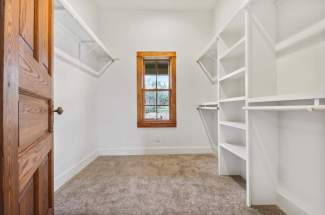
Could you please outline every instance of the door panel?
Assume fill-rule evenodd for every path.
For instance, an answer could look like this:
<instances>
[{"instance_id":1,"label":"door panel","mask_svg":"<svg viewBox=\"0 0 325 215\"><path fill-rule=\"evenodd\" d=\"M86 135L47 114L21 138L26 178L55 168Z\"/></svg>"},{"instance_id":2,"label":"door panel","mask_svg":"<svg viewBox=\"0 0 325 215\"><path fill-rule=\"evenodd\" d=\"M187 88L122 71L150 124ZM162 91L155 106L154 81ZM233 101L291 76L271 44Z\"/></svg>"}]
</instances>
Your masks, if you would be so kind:
<instances>
[{"instance_id":1,"label":"door panel","mask_svg":"<svg viewBox=\"0 0 325 215\"><path fill-rule=\"evenodd\" d=\"M19 83L20 91L26 91L28 93L32 94L46 98L51 98L52 93L51 82L51 76L49 75L49 71L34 58L34 53L25 42L26 41L20 38L19 49Z\"/></svg>"},{"instance_id":2,"label":"door panel","mask_svg":"<svg viewBox=\"0 0 325 215\"><path fill-rule=\"evenodd\" d=\"M26 42L30 47L32 49L34 49L34 0L20 0L20 11L19 13L20 15L19 32L21 36Z\"/></svg>"},{"instance_id":3,"label":"door panel","mask_svg":"<svg viewBox=\"0 0 325 215\"><path fill-rule=\"evenodd\" d=\"M35 214L34 203L34 185L33 180L30 180L30 181L26 187L26 188L22 193L19 200L19 211L20 215L33 215Z\"/></svg>"},{"instance_id":4,"label":"door panel","mask_svg":"<svg viewBox=\"0 0 325 215\"><path fill-rule=\"evenodd\" d=\"M50 152L52 149L52 134L47 134L42 137L42 140L35 144L27 150L19 154L18 165L19 163L19 190L21 191L24 189L28 182L33 176L35 172L47 157Z\"/></svg>"},{"instance_id":5,"label":"door panel","mask_svg":"<svg viewBox=\"0 0 325 215\"><path fill-rule=\"evenodd\" d=\"M34 177L37 185L36 189L36 200L37 198L36 204L36 208L37 214L42 214L47 215L50 209L51 211L49 199L50 200L51 199L49 195L50 182L50 178L49 165L48 156L41 165L36 173Z\"/></svg>"},{"instance_id":6,"label":"door panel","mask_svg":"<svg viewBox=\"0 0 325 215\"><path fill-rule=\"evenodd\" d=\"M21 95L19 102L19 152L21 152L40 138L42 138L49 130L49 117L50 111L49 113L50 108L48 102L48 101L32 97L31 96Z\"/></svg>"},{"instance_id":7,"label":"door panel","mask_svg":"<svg viewBox=\"0 0 325 215\"><path fill-rule=\"evenodd\" d=\"M38 30L38 36L37 40L38 44L38 50L40 62L41 63L47 68L49 67L49 51L50 41L50 28L51 24L50 15L51 17L50 9L50 5L51 1L49 0L37 0L38 20L38 26L37 32Z\"/></svg>"}]
</instances>

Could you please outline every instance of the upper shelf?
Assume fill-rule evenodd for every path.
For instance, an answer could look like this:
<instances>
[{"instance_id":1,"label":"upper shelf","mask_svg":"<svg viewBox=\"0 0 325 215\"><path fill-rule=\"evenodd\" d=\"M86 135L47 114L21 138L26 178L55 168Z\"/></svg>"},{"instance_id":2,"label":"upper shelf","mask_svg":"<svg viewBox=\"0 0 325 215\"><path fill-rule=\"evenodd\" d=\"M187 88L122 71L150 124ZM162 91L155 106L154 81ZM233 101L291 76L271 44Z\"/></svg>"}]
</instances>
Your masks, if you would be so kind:
<instances>
[{"instance_id":1,"label":"upper shelf","mask_svg":"<svg viewBox=\"0 0 325 215\"><path fill-rule=\"evenodd\" d=\"M311 26L308 27L292 36L280 42L276 45L276 51L279 52L283 51L299 43L321 34L325 32L325 19L324 19L320 21Z\"/></svg>"},{"instance_id":2,"label":"upper shelf","mask_svg":"<svg viewBox=\"0 0 325 215\"><path fill-rule=\"evenodd\" d=\"M245 14L243 10L240 10L238 14L236 14L220 33L219 36L226 46L226 48L230 48L231 47L238 41L245 36Z\"/></svg>"},{"instance_id":3,"label":"upper shelf","mask_svg":"<svg viewBox=\"0 0 325 215\"><path fill-rule=\"evenodd\" d=\"M312 100L323 99L325 98L325 94L298 94L296 95L280 95L263 97L251 98L247 99L248 103L260 103L277 102L293 101Z\"/></svg>"},{"instance_id":4,"label":"upper shelf","mask_svg":"<svg viewBox=\"0 0 325 215\"><path fill-rule=\"evenodd\" d=\"M217 82L217 77L218 49L218 41L217 37L213 37L213 38L208 45L199 56L197 62L201 68L205 73L211 82L213 83Z\"/></svg>"},{"instance_id":5,"label":"upper shelf","mask_svg":"<svg viewBox=\"0 0 325 215\"><path fill-rule=\"evenodd\" d=\"M115 60L113 56L102 42L83 20L67 1L68 0L55 0L55 52L56 56L76 66L94 76L98 77L102 75Z\"/></svg>"}]
</instances>

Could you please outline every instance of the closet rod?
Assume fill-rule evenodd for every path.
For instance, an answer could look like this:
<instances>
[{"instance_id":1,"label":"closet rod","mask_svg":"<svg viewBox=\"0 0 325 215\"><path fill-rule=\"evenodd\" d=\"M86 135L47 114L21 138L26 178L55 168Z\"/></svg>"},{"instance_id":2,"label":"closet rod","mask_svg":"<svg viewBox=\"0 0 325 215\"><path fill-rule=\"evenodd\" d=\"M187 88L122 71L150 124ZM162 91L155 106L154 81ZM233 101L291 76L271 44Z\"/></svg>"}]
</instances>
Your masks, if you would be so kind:
<instances>
[{"instance_id":1,"label":"closet rod","mask_svg":"<svg viewBox=\"0 0 325 215\"><path fill-rule=\"evenodd\" d=\"M197 110L219 110L219 108L217 107L198 107Z\"/></svg>"},{"instance_id":2,"label":"closet rod","mask_svg":"<svg viewBox=\"0 0 325 215\"><path fill-rule=\"evenodd\" d=\"M304 110L309 112L318 111L325 111L325 105L307 105L303 106L257 106L243 107L243 110L248 110L265 111L297 111Z\"/></svg>"}]
</instances>

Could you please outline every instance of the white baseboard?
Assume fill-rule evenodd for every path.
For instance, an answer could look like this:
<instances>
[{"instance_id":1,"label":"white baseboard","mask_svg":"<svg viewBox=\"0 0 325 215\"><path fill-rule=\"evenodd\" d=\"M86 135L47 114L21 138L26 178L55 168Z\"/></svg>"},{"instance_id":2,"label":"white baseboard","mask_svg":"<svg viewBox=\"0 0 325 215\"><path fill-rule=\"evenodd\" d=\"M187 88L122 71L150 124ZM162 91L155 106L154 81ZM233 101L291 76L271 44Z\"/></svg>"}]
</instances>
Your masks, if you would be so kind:
<instances>
[{"instance_id":1,"label":"white baseboard","mask_svg":"<svg viewBox=\"0 0 325 215\"><path fill-rule=\"evenodd\" d=\"M209 147L146 147L144 148L101 148L98 150L98 154L102 156L113 156L132 155L154 155L175 154L204 154L213 153L212 149Z\"/></svg>"},{"instance_id":2,"label":"white baseboard","mask_svg":"<svg viewBox=\"0 0 325 215\"><path fill-rule=\"evenodd\" d=\"M277 197L277 204L286 214L291 215L309 215L312 214L305 211L297 201L293 200L293 198L289 198L288 194L287 194L283 191L278 190Z\"/></svg>"},{"instance_id":3,"label":"white baseboard","mask_svg":"<svg viewBox=\"0 0 325 215\"><path fill-rule=\"evenodd\" d=\"M58 190L58 189L72 178L76 175L83 169L88 165L94 160L98 157L98 155L97 151L95 151L83 159L82 160L66 170L62 173L54 178L54 191Z\"/></svg>"}]
</instances>

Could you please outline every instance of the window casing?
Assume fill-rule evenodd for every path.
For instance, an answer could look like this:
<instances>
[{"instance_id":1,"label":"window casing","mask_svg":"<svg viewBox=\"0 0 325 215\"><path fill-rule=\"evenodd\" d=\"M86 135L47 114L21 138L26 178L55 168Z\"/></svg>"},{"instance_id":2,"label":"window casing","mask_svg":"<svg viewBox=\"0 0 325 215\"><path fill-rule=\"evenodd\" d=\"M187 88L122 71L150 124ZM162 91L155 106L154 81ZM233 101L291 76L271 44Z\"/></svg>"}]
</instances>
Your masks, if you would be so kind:
<instances>
[{"instance_id":1,"label":"window casing","mask_svg":"<svg viewBox=\"0 0 325 215\"><path fill-rule=\"evenodd\" d=\"M137 108L138 118L137 127L176 127L176 52L137 52Z\"/></svg>"}]
</instances>

